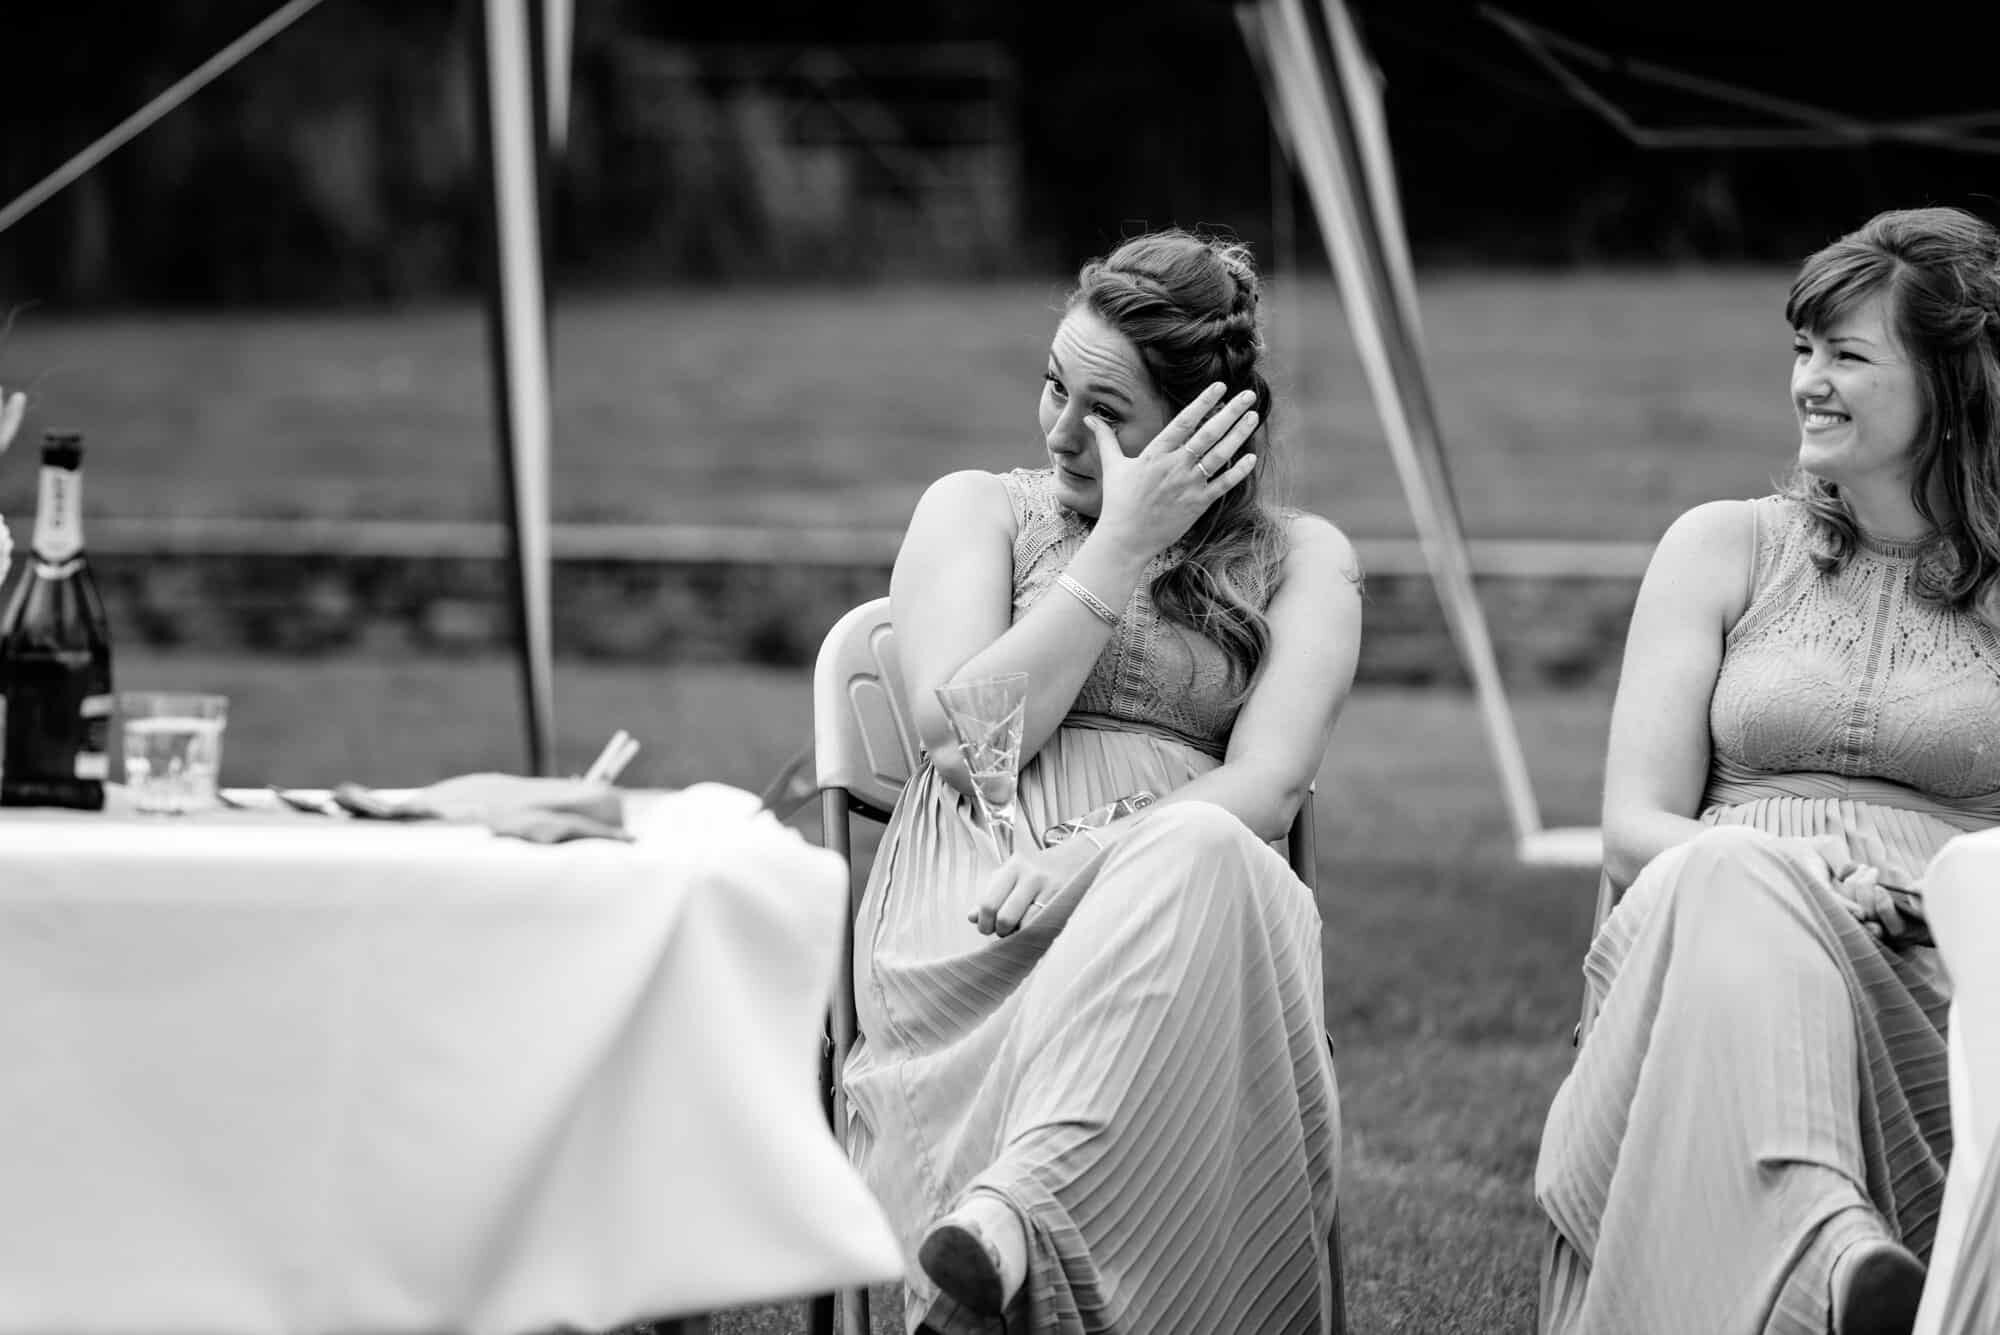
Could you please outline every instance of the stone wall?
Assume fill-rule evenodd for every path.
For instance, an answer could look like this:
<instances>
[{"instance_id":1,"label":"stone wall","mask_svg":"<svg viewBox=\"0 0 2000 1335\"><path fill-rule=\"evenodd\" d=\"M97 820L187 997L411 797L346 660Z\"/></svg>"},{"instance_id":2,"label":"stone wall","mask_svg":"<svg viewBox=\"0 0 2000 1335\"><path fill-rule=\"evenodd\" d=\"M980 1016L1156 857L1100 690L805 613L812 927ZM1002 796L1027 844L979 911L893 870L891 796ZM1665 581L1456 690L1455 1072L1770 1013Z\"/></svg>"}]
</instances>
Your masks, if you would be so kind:
<instances>
[{"instance_id":1,"label":"stone wall","mask_svg":"<svg viewBox=\"0 0 2000 1335\"><path fill-rule=\"evenodd\" d=\"M490 559L325 555L281 557L119 551L91 557L116 641L152 647L275 654L473 654L503 651L514 641L508 567ZM849 606L887 592L889 570L883 566L563 560L554 569L554 635L558 656L633 661L737 661L792 666L808 664L825 629ZM1486 577L1478 585L1504 676L1510 683L1562 686L1613 678L1637 581L1629 579ZM1462 685L1467 679L1430 582L1420 575L1374 575L1366 583L1361 680L1409 685Z\"/></svg>"}]
</instances>

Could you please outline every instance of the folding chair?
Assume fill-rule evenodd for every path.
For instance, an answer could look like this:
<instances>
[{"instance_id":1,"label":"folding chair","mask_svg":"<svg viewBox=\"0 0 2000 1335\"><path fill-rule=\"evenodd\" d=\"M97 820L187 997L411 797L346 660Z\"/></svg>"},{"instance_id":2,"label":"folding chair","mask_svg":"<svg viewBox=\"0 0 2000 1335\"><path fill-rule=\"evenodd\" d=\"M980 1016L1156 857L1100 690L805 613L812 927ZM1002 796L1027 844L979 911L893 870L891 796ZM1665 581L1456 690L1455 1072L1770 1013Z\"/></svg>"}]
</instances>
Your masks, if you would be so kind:
<instances>
[{"instance_id":1,"label":"folding chair","mask_svg":"<svg viewBox=\"0 0 2000 1335\"><path fill-rule=\"evenodd\" d=\"M884 824L904 786L917 767L919 744L915 723L905 713L906 694L890 622L890 600L884 597L854 607L827 632L817 658L813 683L814 753L822 815L823 843L849 864L850 910L843 925L842 964L830 1010L830 1042L823 1051L823 1083L828 1113L837 1137L846 1140L848 1111L838 1076L858 1032L852 981L853 925L858 893L854 876L850 818L856 815ZM810 1311L811 1335L869 1335L868 1295L863 1289L814 1298ZM1295 874L1311 889L1316 886L1312 800L1308 796L1287 835L1288 860ZM1329 1240L1335 1335L1345 1335L1346 1323L1339 1218L1336 1208Z\"/></svg>"}]
</instances>

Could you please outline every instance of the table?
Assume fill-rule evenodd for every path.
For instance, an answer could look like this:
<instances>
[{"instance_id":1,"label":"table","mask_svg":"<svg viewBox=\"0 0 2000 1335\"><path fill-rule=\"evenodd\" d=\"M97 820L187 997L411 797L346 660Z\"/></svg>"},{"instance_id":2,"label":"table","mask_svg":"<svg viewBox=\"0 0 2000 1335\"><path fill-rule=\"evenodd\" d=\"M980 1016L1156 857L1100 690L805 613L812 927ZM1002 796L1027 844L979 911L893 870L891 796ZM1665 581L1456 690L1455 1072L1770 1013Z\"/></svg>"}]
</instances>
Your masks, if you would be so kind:
<instances>
[{"instance_id":1,"label":"table","mask_svg":"<svg viewBox=\"0 0 2000 1335\"><path fill-rule=\"evenodd\" d=\"M817 1089L821 1023L848 898L840 859L803 841L736 788L708 784L627 801L635 842L522 843L471 825L381 823L268 811L176 818L42 810L0 811L0 1335L376 1335L589 1330L898 1278L901 1256L885 1219L827 1130Z\"/></svg>"},{"instance_id":2,"label":"table","mask_svg":"<svg viewBox=\"0 0 2000 1335\"><path fill-rule=\"evenodd\" d=\"M1971 1259L1979 1249L1965 1247L1968 1232L1984 1215L1983 1232L1989 1243L2000 1220L1994 1216L1995 1131L2000 1122L2000 829L1955 837L1934 857L1924 877L1926 914L1954 984L1949 1023L1950 1094L1954 1146L1929 1274L1916 1328L1920 1335L1960 1335L1969 1329L1953 1306L1962 1306L1970 1295L1961 1292L1994 1272L1995 1257Z\"/></svg>"}]
</instances>

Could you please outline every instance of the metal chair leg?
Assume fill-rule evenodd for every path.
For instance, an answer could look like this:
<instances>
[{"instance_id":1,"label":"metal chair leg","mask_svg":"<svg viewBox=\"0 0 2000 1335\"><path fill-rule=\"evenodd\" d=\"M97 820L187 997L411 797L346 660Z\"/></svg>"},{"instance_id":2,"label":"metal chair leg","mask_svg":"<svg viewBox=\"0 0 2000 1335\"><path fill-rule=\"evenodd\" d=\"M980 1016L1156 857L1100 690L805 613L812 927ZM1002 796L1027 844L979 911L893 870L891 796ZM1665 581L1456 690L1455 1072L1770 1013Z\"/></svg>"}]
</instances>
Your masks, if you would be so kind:
<instances>
[{"instance_id":1,"label":"metal chair leg","mask_svg":"<svg viewBox=\"0 0 2000 1335\"><path fill-rule=\"evenodd\" d=\"M870 1335L871 1328L870 1307L870 1297L867 1288L857 1288L842 1291L839 1296L840 1310L841 1335Z\"/></svg>"},{"instance_id":2,"label":"metal chair leg","mask_svg":"<svg viewBox=\"0 0 2000 1335\"><path fill-rule=\"evenodd\" d=\"M838 1077L857 1035L858 1023L852 980L854 949L853 927L855 912L848 794L842 789L828 789L821 792L822 845L838 854L848 870L849 904L841 926L840 970L829 1009L827 1039L822 1048L821 1076L823 1106L836 1139L846 1144L848 1108ZM807 1310L810 1335L870 1335L869 1295L864 1287L813 1297Z\"/></svg>"},{"instance_id":3,"label":"metal chair leg","mask_svg":"<svg viewBox=\"0 0 2000 1335\"><path fill-rule=\"evenodd\" d=\"M1330 1300L1332 1311L1331 1329L1334 1335L1347 1335L1348 1327L1339 1210L1336 1202L1329 1240Z\"/></svg>"}]
</instances>

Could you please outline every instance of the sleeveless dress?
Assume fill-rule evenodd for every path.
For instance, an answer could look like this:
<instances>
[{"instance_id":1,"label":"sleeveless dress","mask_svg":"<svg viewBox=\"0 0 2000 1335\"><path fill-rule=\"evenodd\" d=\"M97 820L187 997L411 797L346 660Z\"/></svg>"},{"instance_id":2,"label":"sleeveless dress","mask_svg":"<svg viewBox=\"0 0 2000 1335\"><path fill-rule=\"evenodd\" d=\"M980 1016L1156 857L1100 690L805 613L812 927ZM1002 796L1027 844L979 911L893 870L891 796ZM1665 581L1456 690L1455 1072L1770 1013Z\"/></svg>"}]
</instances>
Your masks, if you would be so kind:
<instances>
[{"instance_id":1,"label":"sleeveless dress","mask_svg":"<svg viewBox=\"0 0 2000 1335\"><path fill-rule=\"evenodd\" d=\"M862 1036L842 1075L853 1111L850 1152L894 1223L906 1254L906 1325L945 1332L1002 1330L935 1291L915 1259L923 1234L973 1186L1004 1196L1028 1224L1029 1276L1007 1332L1321 1332L1330 1320L1327 1256L1340 1134L1337 1095L1324 1027L1319 917L1312 895L1280 856L1231 814L1207 802L1176 803L1145 814L1007 938L979 935L966 916L995 861L968 803L925 763L904 790L881 841L858 912L854 977ZM1218 765L1234 717L1223 654L1216 645L1163 621L1145 588L1178 551L1156 558L1061 726L1021 771L1019 803L1034 833L1145 787L1160 796ZM1052 584L1089 533L1090 521L1056 503L1048 470L1003 475L1015 518L1013 615L1045 596L1070 596Z\"/></svg>"},{"instance_id":2,"label":"sleeveless dress","mask_svg":"<svg viewBox=\"0 0 2000 1335\"><path fill-rule=\"evenodd\" d=\"M1543 1276L1541 1319L1544 1332L1792 1332L1819 1335L1828 1328L1830 1271L1842 1249L1873 1233L1869 1209L1922 1260L1930 1251L1951 1147L1944 1028L1950 988L1932 948L1882 946L1835 899L1833 870L1855 862L1881 868L1884 883L1914 884L1934 853L1955 834L2000 823L2000 641L1984 623L1917 596L1918 546L1866 539L1839 572L1821 573L1809 559L1809 516L1799 504L1777 495L1753 502L1756 536L1751 602L1728 635L1710 709L1712 764L1700 819L1712 829L1650 861L1601 928L1584 966L1599 1015L1549 1113L1537 1168L1536 1193L1556 1232Z\"/></svg>"}]
</instances>

